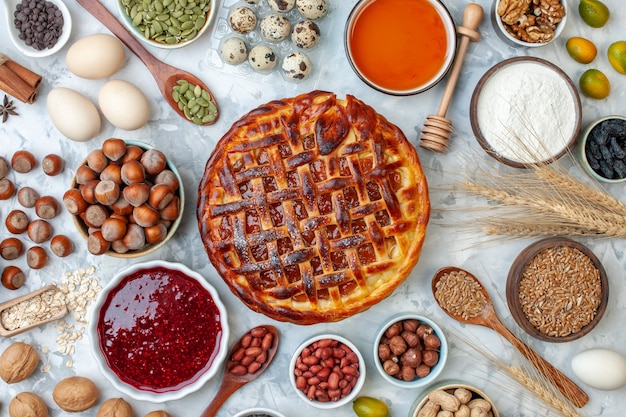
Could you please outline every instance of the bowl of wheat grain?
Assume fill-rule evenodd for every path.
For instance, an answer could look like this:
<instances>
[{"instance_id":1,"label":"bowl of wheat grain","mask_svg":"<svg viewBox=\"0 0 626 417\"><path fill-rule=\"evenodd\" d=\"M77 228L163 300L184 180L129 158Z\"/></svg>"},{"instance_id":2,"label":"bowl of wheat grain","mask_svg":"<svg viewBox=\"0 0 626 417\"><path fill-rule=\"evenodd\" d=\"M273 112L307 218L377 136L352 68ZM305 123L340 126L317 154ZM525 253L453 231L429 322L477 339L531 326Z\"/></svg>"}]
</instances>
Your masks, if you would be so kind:
<instances>
[{"instance_id":1,"label":"bowl of wheat grain","mask_svg":"<svg viewBox=\"0 0 626 417\"><path fill-rule=\"evenodd\" d=\"M506 288L507 303L514 319L522 329L535 338L549 342L568 342L579 338L591 332L601 319L607 307L609 291L607 275L600 261L590 249L578 242L565 238L555 237L537 241L523 250L514 261L509 271Z\"/></svg>"}]
</instances>

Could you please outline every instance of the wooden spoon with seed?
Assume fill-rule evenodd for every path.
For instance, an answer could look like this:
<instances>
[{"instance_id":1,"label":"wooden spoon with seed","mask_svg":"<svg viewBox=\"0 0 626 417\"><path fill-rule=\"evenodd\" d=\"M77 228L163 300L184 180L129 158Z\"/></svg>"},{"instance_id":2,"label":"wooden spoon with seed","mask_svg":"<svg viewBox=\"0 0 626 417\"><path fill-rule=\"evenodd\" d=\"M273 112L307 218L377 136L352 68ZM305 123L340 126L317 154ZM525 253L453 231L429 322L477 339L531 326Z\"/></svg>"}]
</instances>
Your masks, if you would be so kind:
<instances>
[{"instance_id":1,"label":"wooden spoon with seed","mask_svg":"<svg viewBox=\"0 0 626 417\"><path fill-rule=\"evenodd\" d=\"M543 358L531 348L517 338L502 322L497 315L490 297L485 288L475 276L460 268L450 266L439 269L435 274L432 281L432 289L435 299L440 306L449 316L462 323L484 326L496 331L507 340L536 367L539 372L567 398L577 407L583 407L588 401L588 395L570 379ZM446 278L451 274L464 274L480 287L474 289L482 295L480 304L483 308L478 313L474 310L470 311L468 303L462 305L463 311L451 311L446 299L443 299L443 293L437 293L438 284L442 278ZM462 277L453 279L458 279L460 284Z\"/></svg>"},{"instance_id":2,"label":"wooden spoon with seed","mask_svg":"<svg viewBox=\"0 0 626 417\"><path fill-rule=\"evenodd\" d=\"M222 405L232 394L244 385L258 378L269 366L275 356L278 349L279 339L279 335L278 331L274 326L268 325L257 326L264 328L273 335L273 341L272 345L267 352L267 357L258 370L253 373L247 373L243 375L236 375L229 370L239 363L232 360L233 353L240 349L244 335L238 340L229 353L227 362L225 368L225 372L221 382L220 387L214 397L213 401L209 404L200 417L211 417L215 416Z\"/></svg>"},{"instance_id":3,"label":"wooden spoon with seed","mask_svg":"<svg viewBox=\"0 0 626 417\"><path fill-rule=\"evenodd\" d=\"M124 27L98 0L77 0L77 2L113 33L121 41L144 63L153 76L163 96L169 105L182 117L186 120L190 121L180 109L172 94L174 86L176 86L178 81L185 80L193 85L197 85L201 88L209 93L210 100L215 107L215 117L202 125L209 125L214 123L217 119L218 113L216 100L211 92L208 88L199 78L188 72L164 63L156 58L146 50L138 40L130 33Z\"/></svg>"},{"instance_id":4,"label":"wooden spoon with seed","mask_svg":"<svg viewBox=\"0 0 626 417\"><path fill-rule=\"evenodd\" d=\"M50 314L45 318L42 314L42 319L34 320L27 325L23 325L14 329L13 328L7 329L0 319L0 336L6 337L10 337L26 331L49 322L61 319L69 313L67 305L63 304L55 307L49 306L50 310ZM36 302L41 303L42 301L36 298L47 292L58 292L59 290L56 285L51 284L29 293L7 301L0 304L0 313L22 303Z\"/></svg>"}]
</instances>

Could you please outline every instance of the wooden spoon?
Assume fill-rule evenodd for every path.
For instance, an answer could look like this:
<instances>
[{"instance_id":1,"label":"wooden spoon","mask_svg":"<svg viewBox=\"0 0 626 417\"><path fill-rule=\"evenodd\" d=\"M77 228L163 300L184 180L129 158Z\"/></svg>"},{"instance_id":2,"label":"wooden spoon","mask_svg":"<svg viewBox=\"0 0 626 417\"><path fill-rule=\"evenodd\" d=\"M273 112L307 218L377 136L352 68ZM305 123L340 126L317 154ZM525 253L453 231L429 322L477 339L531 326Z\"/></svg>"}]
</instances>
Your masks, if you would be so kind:
<instances>
[{"instance_id":1,"label":"wooden spoon","mask_svg":"<svg viewBox=\"0 0 626 417\"><path fill-rule=\"evenodd\" d=\"M6 328L0 322L0 336L6 337L10 337L26 331L49 322L61 319L69 313L68 307L64 304L60 306L47 306L49 314L46 318L42 314L42 318L33 321L26 325L10 330ZM44 293L49 292L56 292L60 291L55 284L51 284L29 293L7 301L0 304L0 314L4 311L9 309L23 302L27 302L34 299Z\"/></svg>"},{"instance_id":2,"label":"wooden spoon","mask_svg":"<svg viewBox=\"0 0 626 417\"><path fill-rule=\"evenodd\" d=\"M460 268L449 266L439 269L435 274L432 281L432 290L437 302L444 311L451 317L462 323L484 326L496 331L506 339L524 355L557 389L577 407L582 407L588 402L588 395L570 379L543 358L531 348L518 339L512 332L507 329L498 317L494 309L494 306L487 292L484 287L476 277L470 273ZM464 318L462 314L449 311L436 297L437 284L443 276L456 272L466 273L469 278L474 280L480 287L480 291L484 297L485 301L484 307L480 314L474 316L468 311Z\"/></svg>"},{"instance_id":3,"label":"wooden spoon","mask_svg":"<svg viewBox=\"0 0 626 417\"><path fill-rule=\"evenodd\" d=\"M125 44L146 66L153 76L163 96L169 105L182 117L186 120L190 121L180 109L172 96L172 90L179 80L185 80L194 85L198 85L209 93L211 102L217 107L216 99L206 85L198 78L190 73L162 62L149 53L137 39L130 33L124 27L98 0L77 0L77 2L105 26ZM217 119L217 111L214 119L204 124L205 125L213 124Z\"/></svg>"},{"instance_id":4,"label":"wooden spoon","mask_svg":"<svg viewBox=\"0 0 626 417\"><path fill-rule=\"evenodd\" d=\"M225 368L225 372L218 390L212 402L209 404L200 417L211 417L215 416L222 405L232 394L244 385L256 379L265 371L272 361L278 349L279 337L278 331L274 326L268 325L257 326L262 327L273 334L273 344L267 352L267 359L257 371L253 373L249 373L239 376L230 372L230 369L239 362L232 361L232 354L238 350L245 335L240 338L230 351Z\"/></svg>"}]
</instances>

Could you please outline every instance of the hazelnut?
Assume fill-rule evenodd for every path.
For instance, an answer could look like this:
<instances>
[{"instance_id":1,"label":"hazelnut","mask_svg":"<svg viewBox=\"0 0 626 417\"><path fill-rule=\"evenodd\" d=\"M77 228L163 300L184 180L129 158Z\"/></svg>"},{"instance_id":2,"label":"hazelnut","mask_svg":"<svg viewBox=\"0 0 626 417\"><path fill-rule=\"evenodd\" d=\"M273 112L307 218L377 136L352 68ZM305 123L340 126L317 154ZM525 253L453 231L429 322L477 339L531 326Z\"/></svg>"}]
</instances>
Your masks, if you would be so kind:
<instances>
[{"instance_id":1,"label":"hazelnut","mask_svg":"<svg viewBox=\"0 0 626 417\"><path fill-rule=\"evenodd\" d=\"M384 361L391 358L391 350L388 345L389 344L380 344L378 347L378 356L380 360L384 362Z\"/></svg>"},{"instance_id":2,"label":"hazelnut","mask_svg":"<svg viewBox=\"0 0 626 417\"><path fill-rule=\"evenodd\" d=\"M23 211L19 210L13 210L6 216L5 223L8 231L14 234L20 234L24 232L28 229L29 221L27 215Z\"/></svg>"},{"instance_id":3,"label":"hazelnut","mask_svg":"<svg viewBox=\"0 0 626 417\"><path fill-rule=\"evenodd\" d=\"M111 242L122 239L126 233L127 229L127 221L120 218L112 216L106 219L105 219L101 227L102 237L107 241Z\"/></svg>"},{"instance_id":4,"label":"hazelnut","mask_svg":"<svg viewBox=\"0 0 626 417\"><path fill-rule=\"evenodd\" d=\"M94 149L87 155L86 162L87 166L97 173L101 173L109 163L109 159L106 157L101 149Z\"/></svg>"},{"instance_id":5,"label":"hazelnut","mask_svg":"<svg viewBox=\"0 0 626 417\"><path fill-rule=\"evenodd\" d=\"M28 173L33 169L36 164L36 160L34 155L28 151L24 150L21 150L14 153L12 157L11 162L12 167L16 172L21 173Z\"/></svg>"},{"instance_id":6,"label":"hazelnut","mask_svg":"<svg viewBox=\"0 0 626 417\"><path fill-rule=\"evenodd\" d=\"M80 191L75 188L73 188L66 191L63 196L63 203L66 208L70 214L77 215L85 211L88 206L88 204L83 197Z\"/></svg>"},{"instance_id":7,"label":"hazelnut","mask_svg":"<svg viewBox=\"0 0 626 417\"><path fill-rule=\"evenodd\" d=\"M391 339L392 338L397 335L401 333L402 329L402 322L396 322L387 328L385 332L385 336Z\"/></svg>"},{"instance_id":8,"label":"hazelnut","mask_svg":"<svg viewBox=\"0 0 626 417\"><path fill-rule=\"evenodd\" d=\"M424 345L426 349L430 349L434 350L439 348L441 345L440 339L435 335L433 334L429 334L431 335L427 335L424 339Z\"/></svg>"},{"instance_id":9,"label":"hazelnut","mask_svg":"<svg viewBox=\"0 0 626 417\"><path fill-rule=\"evenodd\" d=\"M420 321L416 319L405 319L403 322L403 328L404 330L409 332L416 333L417 329L420 324Z\"/></svg>"},{"instance_id":10,"label":"hazelnut","mask_svg":"<svg viewBox=\"0 0 626 417\"><path fill-rule=\"evenodd\" d=\"M145 417L172 417L171 414L170 414L165 411L161 410L156 410L158 411L152 411L146 414Z\"/></svg>"},{"instance_id":11,"label":"hazelnut","mask_svg":"<svg viewBox=\"0 0 626 417\"><path fill-rule=\"evenodd\" d=\"M389 342L389 346L394 355L400 355L406 351L407 347L406 343L402 337L400 335L396 335L391 338Z\"/></svg>"},{"instance_id":12,"label":"hazelnut","mask_svg":"<svg viewBox=\"0 0 626 417\"><path fill-rule=\"evenodd\" d=\"M8 174L9 170L9 166L4 158L0 156L0 179L2 179Z\"/></svg>"},{"instance_id":13,"label":"hazelnut","mask_svg":"<svg viewBox=\"0 0 626 417\"><path fill-rule=\"evenodd\" d=\"M88 251L92 254L97 255L101 255L105 253L110 247L111 243L104 238L100 230L96 230L88 234L87 245Z\"/></svg>"},{"instance_id":14,"label":"hazelnut","mask_svg":"<svg viewBox=\"0 0 626 417\"><path fill-rule=\"evenodd\" d=\"M123 164L121 168L121 177L123 182L127 185L144 182L146 178L146 174L143 166L140 162L135 160L131 160Z\"/></svg>"},{"instance_id":15,"label":"hazelnut","mask_svg":"<svg viewBox=\"0 0 626 417\"><path fill-rule=\"evenodd\" d=\"M95 179L89 181L84 184L79 185L80 194L85 201L89 204L97 204L97 200L95 194L95 189L101 180Z\"/></svg>"},{"instance_id":16,"label":"hazelnut","mask_svg":"<svg viewBox=\"0 0 626 417\"><path fill-rule=\"evenodd\" d=\"M12 181L8 179L4 178L5 179L0 179L0 200L6 200L12 197L15 193L16 188Z\"/></svg>"},{"instance_id":17,"label":"hazelnut","mask_svg":"<svg viewBox=\"0 0 626 417\"><path fill-rule=\"evenodd\" d=\"M42 196L36 201L35 206L35 211L37 216L43 219L50 219L55 218L59 211L59 205L57 201L54 197L50 196Z\"/></svg>"},{"instance_id":18,"label":"hazelnut","mask_svg":"<svg viewBox=\"0 0 626 417\"><path fill-rule=\"evenodd\" d=\"M117 161L125 155L127 148L125 141L121 139L115 138L110 138L103 141L102 147L102 151L106 157L113 161Z\"/></svg>"},{"instance_id":19,"label":"hazelnut","mask_svg":"<svg viewBox=\"0 0 626 417\"><path fill-rule=\"evenodd\" d=\"M51 176L55 176L59 174L63 171L64 167L64 162L62 158L58 155L54 154L50 154L45 156L42 160L42 168L45 174Z\"/></svg>"},{"instance_id":20,"label":"hazelnut","mask_svg":"<svg viewBox=\"0 0 626 417\"><path fill-rule=\"evenodd\" d=\"M144 230L147 244L155 244L159 243L163 241L167 235L168 231L166 226L161 223L157 223L156 225L144 228Z\"/></svg>"},{"instance_id":21,"label":"hazelnut","mask_svg":"<svg viewBox=\"0 0 626 417\"><path fill-rule=\"evenodd\" d=\"M122 398L112 398L105 401L100 407L97 413L96 417L132 417L134 416L132 408L130 404Z\"/></svg>"},{"instance_id":22,"label":"hazelnut","mask_svg":"<svg viewBox=\"0 0 626 417\"><path fill-rule=\"evenodd\" d=\"M5 267L2 273L1 280L6 289L13 290L19 289L23 285L25 278L23 271L17 266L10 265Z\"/></svg>"},{"instance_id":23,"label":"hazelnut","mask_svg":"<svg viewBox=\"0 0 626 417\"><path fill-rule=\"evenodd\" d=\"M98 179L98 175L96 172L86 165L82 165L77 168L75 175L75 180L77 184L84 184L92 180Z\"/></svg>"},{"instance_id":24,"label":"hazelnut","mask_svg":"<svg viewBox=\"0 0 626 417\"><path fill-rule=\"evenodd\" d=\"M418 347L421 349L421 342L419 338L416 333L408 331L404 330L401 335L409 347L413 348Z\"/></svg>"},{"instance_id":25,"label":"hazelnut","mask_svg":"<svg viewBox=\"0 0 626 417\"><path fill-rule=\"evenodd\" d=\"M12 238L7 238L0 242L0 256L6 260L13 260L17 258L23 254L24 248L22 243L19 239L11 237Z\"/></svg>"},{"instance_id":26,"label":"hazelnut","mask_svg":"<svg viewBox=\"0 0 626 417\"><path fill-rule=\"evenodd\" d=\"M31 392L23 392L16 395L10 402L8 408L10 417L20 417L24 416L33 417L48 417L49 413L48 409L44 401L37 395Z\"/></svg>"},{"instance_id":27,"label":"hazelnut","mask_svg":"<svg viewBox=\"0 0 626 417\"><path fill-rule=\"evenodd\" d=\"M50 224L45 220L41 219L37 219L29 223L27 229L27 233L29 237L33 242L38 244L47 241L51 237L52 233L52 229Z\"/></svg>"},{"instance_id":28,"label":"hazelnut","mask_svg":"<svg viewBox=\"0 0 626 417\"><path fill-rule=\"evenodd\" d=\"M128 216L132 213L133 207L129 202L124 196L122 191L122 195L112 204L108 207L115 213L124 216Z\"/></svg>"},{"instance_id":29,"label":"hazelnut","mask_svg":"<svg viewBox=\"0 0 626 417\"><path fill-rule=\"evenodd\" d=\"M130 250L138 250L143 248L146 244L145 233L144 228L136 224L129 224L127 228L127 234L121 239L124 246Z\"/></svg>"},{"instance_id":30,"label":"hazelnut","mask_svg":"<svg viewBox=\"0 0 626 417\"><path fill-rule=\"evenodd\" d=\"M160 215L158 211L146 204L133 208L133 218L136 223L142 227L149 227L157 224L160 219Z\"/></svg>"},{"instance_id":31,"label":"hazelnut","mask_svg":"<svg viewBox=\"0 0 626 417\"><path fill-rule=\"evenodd\" d=\"M147 202L150 195L150 186L144 182L132 184L123 188L122 194L129 204L134 207L138 207Z\"/></svg>"},{"instance_id":32,"label":"hazelnut","mask_svg":"<svg viewBox=\"0 0 626 417\"><path fill-rule=\"evenodd\" d=\"M150 206L158 210L162 210L172 201L175 196L174 192L168 185L164 184L156 184L151 188L149 197L148 202Z\"/></svg>"},{"instance_id":33,"label":"hazelnut","mask_svg":"<svg viewBox=\"0 0 626 417\"><path fill-rule=\"evenodd\" d=\"M399 373L398 378L403 380L406 381L412 381L415 377L415 370L413 367L409 366L402 366Z\"/></svg>"},{"instance_id":34,"label":"hazelnut","mask_svg":"<svg viewBox=\"0 0 626 417\"><path fill-rule=\"evenodd\" d=\"M434 331L431 326L430 326L426 324L420 324L417 329L416 332L418 336L422 339L423 339L428 335L432 334Z\"/></svg>"},{"instance_id":35,"label":"hazelnut","mask_svg":"<svg viewBox=\"0 0 626 417\"><path fill-rule=\"evenodd\" d=\"M119 198L120 194L120 189L118 185L114 181L110 180L101 180L96 186L94 190L95 196L97 202L106 206L113 204Z\"/></svg>"},{"instance_id":36,"label":"hazelnut","mask_svg":"<svg viewBox=\"0 0 626 417\"><path fill-rule=\"evenodd\" d=\"M81 217L87 226L90 227L100 228L104 222L109 216L107 209L101 205L95 204L89 206L85 211Z\"/></svg>"},{"instance_id":37,"label":"hazelnut","mask_svg":"<svg viewBox=\"0 0 626 417\"><path fill-rule=\"evenodd\" d=\"M60 257L64 257L69 255L73 250L73 243L70 238L65 235L57 235L52 238L50 245L50 249L56 256Z\"/></svg>"},{"instance_id":38,"label":"hazelnut","mask_svg":"<svg viewBox=\"0 0 626 417\"><path fill-rule=\"evenodd\" d=\"M143 154L144 150L138 146L134 145L127 145L126 152L122 158L121 162L122 164L127 162L131 160L139 160Z\"/></svg>"},{"instance_id":39,"label":"hazelnut","mask_svg":"<svg viewBox=\"0 0 626 417\"><path fill-rule=\"evenodd\" d=\"M113 164L109 164L100 174L100 180L110 180L114 182L119 185L122 185L123 183L121 175L121 166Z\"/></svg>"},{"instance_id":40,"label":"hazelnut","mask_svg":"<svg viewBox=\"0 0 626 417\"><path fill-rule=\"evenodd\" d=\"M46 265L48 258L46 251L42 247L38 246L32 246L27 251L27 263L30 268L35 269L41 269Z\"/></svg>"},{"instance_id":41,"label":"hazelnut","mask_svg":"<svg viewBox=\"0 0 626 417\"><path fill-rule=\"evenodd\" d=\"M39 360L37 353L33 346L29 344L21 342L17 342L10 344L0 356L0 376L5 382L9 384L21 382L27 378L36 370Z\"/></svg>"},{"instance_id":42,"label":"hazelnut","mask_svg":"<svg viewBox=\"0 0 626 417\"><path fill-rule=\"evenodd\" d=\"M99 391L93 381L88 378L79 376L72 376L59 381L54 388L52 395L54 402L63 410L69 412L82 412L92 407L97 401L99 397Z\"/></svg>"},{"instance_id":43,"label":"hazelnut","mask_svg":"<svg viewBox=\"0 0 626 417\"><path fill-rule=\"evenodd\" d=\"M26 186L19 189L17 195L18 201L22 206L26 208L30 208L34 207L36 202L40 196L38 192L34 189L30 187Z\"/></svg>"},{"instance_id":44,"label":"hazelnut","mask_svg":"<svg viewBox=\"0 0 626 417\"><path fill-rule=\"evenodd\" d=\"M431 367L438 363L438 359L439 361L439 356L437 352L433 350L424 350L422 353L422 362L427 365Z\"/></svg>"},{"instance_id":45,"label":"hazelnut","mask_svg":"<svg viewBox=\"0 0 626 417\"><path fill-rule=\"evenodd\" d=\"M180 200L178 196L175 196L169 204L164 208L159 211L160 217L163 220L174 221L179 217L180 211L179 204L180 206Z\"/></svg>"},{"instance_id":46,"label":"hazelnut","mask_svg":"<svg viewBox=\"0 0 626 417\"><path fill-rule=\"evenodd\" d=\"M429 375L431 371L431 367L423 363L422 362L415 370L416 376L420 378L423 378Z\"/></svg>"},{"instance_id":47,"label":"hazelnut","mask_svg":"<svg viewBox=\"0 0 626 417\"><path fill-rule=\"evenodd\" d=\"M111 246L110 247L114 252L119 253L121 254L129 252L129 248L125 246L125 245L122 240L118 240L118 241L111 242Z\"/></svg>"},{"instance_id":48,"label":"hazelnut","mask_svg":"<svg viewBox=\"0 0 626 417\"><path fill-rule=\"evenodd\" d=\"M140 161L144 168L147 174L154 176L158 174L163 171L166 167L167 161L165 155L160 151L156 149L147 149L141 156Z\"/></svg>"},{"instance_id":49,"label":"hazelnut","mask_svg":"<svg viewBox=\"0 0 626 417\"><path fill-rule=\"evenodd\" d=\"M400 366L394 361L390 359L386 360L383 364L383 368L386 374L393 376L397 375L400 371Z\"/></svg>"},{"instance_id":50,"label":"hazelnut","mask_svg":"<svg viewBox=\"0 0 626 417\"><path fill-rule=\"evenodd\" d=\"M401 355L400 361L402 365L411 367L415 368L421 364L422 358L421 351L415 348L409 348Z\"/></svg>"},{"instance_id":51,"label":"hazelnut","mask_svg":"<svg viewBox=\"0 0 626 417\"><path fill-rule=\"evenodd\" d=\"M179 182L177 176L171 170L165 169L158 174L155 178L155 184L165 184L169 185L172 190L175 191L179 188Z\"/></svg>"}]
</instances>

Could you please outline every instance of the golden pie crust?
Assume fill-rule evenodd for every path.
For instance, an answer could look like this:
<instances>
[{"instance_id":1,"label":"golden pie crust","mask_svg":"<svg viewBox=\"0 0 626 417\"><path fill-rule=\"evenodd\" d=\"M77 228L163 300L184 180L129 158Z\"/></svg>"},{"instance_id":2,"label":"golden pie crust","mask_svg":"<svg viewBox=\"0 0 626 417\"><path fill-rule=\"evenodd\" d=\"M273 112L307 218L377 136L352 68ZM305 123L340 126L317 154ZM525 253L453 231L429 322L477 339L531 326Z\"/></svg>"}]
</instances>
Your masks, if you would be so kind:
<instances>
[{"instance_id":1,"label":"golden pie crust","mask_svg":"<svg viewBox=\"0 0 626 417\"><path fill-rule=\"evenodd\" d=\"M304 324L337 321L367 309L389 295L408 275L418 261L430 213L427 183L415 149L400 130L369 106L349 94L343 101L330 92L314 91L296 97L273 101L253 110L238 120L220 140L208 161L199 187L197 213L200 235L210 260L229 287L249 308L276 320Z\"/></svg>"}]
</instances>

